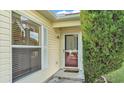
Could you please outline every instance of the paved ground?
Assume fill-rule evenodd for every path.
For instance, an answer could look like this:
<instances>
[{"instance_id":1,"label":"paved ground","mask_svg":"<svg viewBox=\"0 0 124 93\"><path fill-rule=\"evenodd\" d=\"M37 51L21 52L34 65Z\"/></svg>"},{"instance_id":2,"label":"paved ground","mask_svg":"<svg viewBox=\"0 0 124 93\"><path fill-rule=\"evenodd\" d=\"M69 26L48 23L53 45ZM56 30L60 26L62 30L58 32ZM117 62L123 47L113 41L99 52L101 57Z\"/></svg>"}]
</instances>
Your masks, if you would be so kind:
<instances>
[{"instance_id":1,"label":"paved ground","mask_svg":"<svg viewBox=\"0 0 124 93\"><path fill-rule=\"evenodd\" d=\"M83 76L83 72L82 71L76 72L65 72L64 69L62 69L58 71L51 79L46 82L49 83L83 83L83 78L84 80Z\"/></svg>"}]
</instances>

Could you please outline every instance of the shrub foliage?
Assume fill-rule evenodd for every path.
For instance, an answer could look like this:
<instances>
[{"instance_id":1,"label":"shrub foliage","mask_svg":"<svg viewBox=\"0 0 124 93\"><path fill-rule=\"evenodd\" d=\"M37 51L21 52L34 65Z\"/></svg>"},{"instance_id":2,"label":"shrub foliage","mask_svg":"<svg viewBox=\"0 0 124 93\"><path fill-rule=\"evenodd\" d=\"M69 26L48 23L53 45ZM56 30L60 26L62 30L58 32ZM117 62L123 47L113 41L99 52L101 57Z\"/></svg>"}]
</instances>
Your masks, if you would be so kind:
<instances>
[{"instance_id":1,"label":"shrub foliage","mask_svg":"<svg viewBox=\"0 0 124 93\"><path fill-rule=\"evenodd\" d=\"M94 80L102 75L106 74L111 71L118 69L121 65L124 59L124 21L124 11L107 11L105 10L101 11L97 10L97 11L92 10L90 11L81 11L81 27L83 34L83 48L84 52L83 56L84 60L83 65L84 63L84 69L86 82L94 82Z\"/></svg>"}]
</instances>

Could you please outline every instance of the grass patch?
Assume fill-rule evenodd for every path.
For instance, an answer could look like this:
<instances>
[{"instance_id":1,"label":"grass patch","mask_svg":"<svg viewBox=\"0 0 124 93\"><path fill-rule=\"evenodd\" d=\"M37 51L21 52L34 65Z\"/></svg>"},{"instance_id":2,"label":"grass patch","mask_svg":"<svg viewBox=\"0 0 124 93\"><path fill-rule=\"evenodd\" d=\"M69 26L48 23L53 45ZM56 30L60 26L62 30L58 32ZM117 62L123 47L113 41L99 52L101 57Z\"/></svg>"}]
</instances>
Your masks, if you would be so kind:
<instances>
[{"instance_id":1,"label":"grass patch","mask_svg":"<svg viewBox=\"0 0 124 93\"><path fill-rule=\"evenodd\" d=\"M106 75L107 79L113 83L124 83L124 61L121 67L121 68L118 69L118 70L111 72L110 73Z\"/></svg>"}]
</instances>

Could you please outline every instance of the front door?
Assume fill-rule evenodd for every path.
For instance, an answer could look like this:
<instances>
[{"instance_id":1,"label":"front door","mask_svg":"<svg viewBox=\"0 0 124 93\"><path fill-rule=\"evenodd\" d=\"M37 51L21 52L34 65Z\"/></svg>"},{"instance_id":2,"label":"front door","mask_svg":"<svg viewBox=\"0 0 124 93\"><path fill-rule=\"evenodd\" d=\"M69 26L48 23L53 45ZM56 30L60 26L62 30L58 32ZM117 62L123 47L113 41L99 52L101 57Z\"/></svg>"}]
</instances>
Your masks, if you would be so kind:
<instances>
[{"instance_id":1,"label":"front door","mask_svg":"<svg viewBox=\"0 0 124 93\"><path fill-rule=\"evenodd\" d=\"M65 67L78 67L78 34L68 34L70 35L65 35Z\"/></svg>"}]
</instances>

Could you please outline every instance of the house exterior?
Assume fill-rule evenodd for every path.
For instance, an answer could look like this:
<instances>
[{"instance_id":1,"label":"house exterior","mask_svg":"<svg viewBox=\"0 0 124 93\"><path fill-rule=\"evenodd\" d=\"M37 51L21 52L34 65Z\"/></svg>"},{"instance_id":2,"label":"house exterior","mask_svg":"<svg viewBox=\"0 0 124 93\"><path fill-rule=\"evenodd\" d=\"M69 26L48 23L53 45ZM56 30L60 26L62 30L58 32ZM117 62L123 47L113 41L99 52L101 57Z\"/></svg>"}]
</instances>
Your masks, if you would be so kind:
<instances>
[{"instance_id":1,"label":"house exterior","mask_svg":"<svg viewBox=\"0 0 124 93\"><path fill-rule=\"evenodd\" d=\"M60 69L67 68L78 69L83 71L83 62L82 55L83 57L82 50L82 35L80 27L80 18L79 14L64 16L66 17L57 17L52 13L50 11L36 10L16 10L12 11L8 10L0 10L0 82L9 83L13 82L28 83L28 82L33 83L45 82L48 79Z\"/></svg>"}]
</instances>

